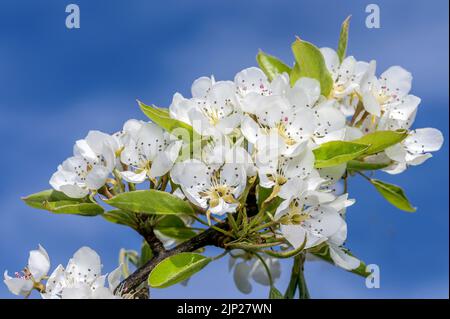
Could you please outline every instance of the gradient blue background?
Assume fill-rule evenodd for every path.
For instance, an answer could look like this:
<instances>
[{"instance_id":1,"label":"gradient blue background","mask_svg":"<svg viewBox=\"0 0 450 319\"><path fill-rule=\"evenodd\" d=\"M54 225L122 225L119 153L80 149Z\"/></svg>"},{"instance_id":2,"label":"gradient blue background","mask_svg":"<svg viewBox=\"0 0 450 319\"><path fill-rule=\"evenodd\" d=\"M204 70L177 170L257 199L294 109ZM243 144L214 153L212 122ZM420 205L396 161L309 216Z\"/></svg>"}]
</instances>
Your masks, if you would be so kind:
<instances>
[{"instance_id":1,"label":"gradient blue background","mask_svg":"<svg viewBox=\"0 0 450 319\"><path fill-rule=\"evenodd\" d=\"M254 64L258 47L291 62L290 45L296 34L321 46L336 46L340 24L348 14L352 14L349 53L362 60L377 59L379 72L398 63L414 74L413 93L423 98L415 127L436 127L443 131L446 141L442 150L426 163L394 177L381 173L379 178L401 184L418 209L418 213L410 214L397 210L388 204L363 179L356 177L350 184L350 193L359 200L348 212L349 234L348 246L365 262L378 264L381 269L381 289L366 289L363 279L324 263L310 263L305 267L312 296L318 298L449 298L448 169L448 66L448 1L233 1L167 0L158 2L139 0L128 1L78 0L81 10L81 30L68 30L65 26L65 7L70 1L42 0L38 1L2 0L0 4L0 134L1 138L0 175L0 270L19 271L26 263L28 251L41 243L49 251L53 266L67 261L75 250L84 244L94 248L102 257L105 271L110 271L117 266L117 253L121 247L138 248L140 244L138 236L126 228L108 223L100 217L88 218L52 214L26 207L20 200L20 196L48 188L48 179L61 161L71 154L73 142L85 136L90 128L113 133L129 118L145 119L134 102L136 98L162 106L168 106L175 90L188 95L191 82L199 76L214 74L217 79L232 79L236 72ZM224 261L213 263L193 278L188 288L178 286L151 292L155 298L246 297L237 291ZM381 11L381 29L367 29L364 24L366 5L372 2L379 4ZM251 297L265 298L268 293L266 288L255 284ZM284 274L276 286L283 289L287 286L289 263L283 263ZM0 282L0 297L11 297L4 285Z\"/></svg>"}]
</instances>

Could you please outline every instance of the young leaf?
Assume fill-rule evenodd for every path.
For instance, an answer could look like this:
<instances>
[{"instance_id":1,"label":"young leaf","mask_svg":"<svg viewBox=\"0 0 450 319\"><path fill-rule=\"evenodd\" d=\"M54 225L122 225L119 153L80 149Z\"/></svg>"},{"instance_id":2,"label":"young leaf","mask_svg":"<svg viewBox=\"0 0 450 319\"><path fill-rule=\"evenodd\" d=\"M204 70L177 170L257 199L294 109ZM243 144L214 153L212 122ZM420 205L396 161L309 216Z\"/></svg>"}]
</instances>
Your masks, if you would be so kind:
<instances>
[{"instance_id":1,"label":"young leaf","mask_svg":"<svg viewBox=\"0 0 450 319\"><path fill-rule=\"evenodd\" d=\"M352 141L352 142L362 144L370 145L370 146L363 155L368 155L375 154L382 151L387 148L403 141L408 135L407 130L398 130L396 131L378 131L371 133L367 134L360 138Z\"/></svg>"},{"instance_id":2,"label":"young leaf","mask_svg":"<svg viewBox=\"0 0 450 319\"><path fill-rule=\"evenodd\" d=\"M160 262L151 272L148 278L148 283L151 288L165 288L185 280L205 267L211 260L211 259L195 253L184 252L167 258Z\"/></svg>"},{"instance_id":3,"label":"young leaf","mask_svg":"<svg viewBox=\"0 0 450 319\"><path fill-rule=\"evenodd\" d=\"M192 126L178 120L170 118L168 111L163 109L152 106L145 105L143 102L137 101L143 113L148 117L156 124L164 129L169 132L177 135L182 131L181 138L187 142L192 141L194 135Z\"/></svg>"},{"instance_id":4,"label":"young leaf","mask_svg":"<svg viewBox=\"0 0 450 319\"><path fill-rule=\"evenodd\" d=\"M267 54L260 50L258 53L256 58L259 66L263 71L271 82L277 74L281 74L284 72L290 74L291 70L292 69L283 62L277 58L273 56Z\"/></svg>"},{"instance_id":5,"label":"young leaf","mask_svg":"<svg viewBox=\"0 0 450 319\"><path fill-rule=\"evenodd\" d=\"M356 160L352 160L347 163L347 169L349 170L358 171L371 170L375 170L382 169L387 167L391 164L390 162L386 163L372 163Z\"/></svg>"},{"instance_id":6,"label":"young leaf","mask_svg":"<svg viewBox=\"0 0 450 319\"><path fill-rule=\"evenodd\" d=\"M408 212L415 212L416 208L411 205L403 190L396 185L391 184L375 179L370 179L370 181L375 187L382 196L390 203L399 209Z\"/></svg>"},{"instance_id":7,"label":"young leaf","mask_svg":"<svg viewBox=\"0 0 450 319\"><path fill-rule=\"evenodd\" d=\"M194 212L191 206L185 201L169 193L155 190L138 190L119 194L110 199L105 200L106 203L117 208L138 213L155 214L159 214L163 215L168 214L193 214Z\"/></svg>"},{"instance_id":8,"label":"young leaf","mask_svg":"<svg viewBox=\"0 0 450 319\"><path fill-rule=\"evenodd\" d=\"M185 240L191 238L197 234L190 228L186 226L182 219L177 216L173 215L168 215L163 218L156 224L155 229L160 232L164 235L168 237L181 240Z\"/></svg>"},{"instance_id":9,"label":"young leaf","mask_svg":"<svg viewBox=\"0 0 450 319\"><path fill-rule=\"evenodd\" d=\"M328 97L333 85L333 81L331 75L327 69L323 55L317 47L310 43L299 39L297 39L292 45L292 49L296 62L295 68L297 69L291 73L291 86L300 78L305 77L313 78L319 81L321 88L321 94Z\"/></svg>"},{"instance_id":10,"label":"young leaf","mask_svg":"<svg viewBox=\"0 0 450 319\"><path fill-rule=\"evenodd\" d=\"M140 267L147 263L153 256L153 253L150 247L146 241L144 239L141 246L141 251L138 263L138 267Z\"/></svg>"},{"instance_id":11,"label":"young leaf","mask_svg":"<svg viewBox=\"0 0 450 319\"><path fill-rule=\"evenodd\" d=\"M95 216L103 213L104 211L102 207L86 198L79 199L71 198L60 192L50 189L21 198L26 204L34 208L46 210L58 214L73 214L85 216Z\"/></svg>"},{"instance_id":12,"label":"young leaf","mask_svg":"<svg viewBox=\"0 0 450 319\"><path fill-rule=\"evenodd\" d=\"M369 147L368 145L361 144L352 142L338 141L331 141L321 145L317 148L313 150L315 157L315 168L322 168L334 166L345 163L357 157L366 152Z\"/></svg>"},{"instance_id":13,"label":"young leaf","mask_svg":"<svg viewBox=\"0 0 450 319\"><path fill-rule=\"evenodd\" d=\"M115 210L112 210L104 213L102 216L104 219L110 222L123 225L128 226L136 230L138 226L138 222L133 214L129 212L118 209Z\"/></svg>"},{"instance_id":14,"label":"young leaf","mask_svg":"<svg viewBox=\"0 0 450 319\"><path fill-rule=\"evenodd\" d=\"M351 16L348 16L344 21L342 24L340 34L337 52L337 54L339 58L340 64L345 59L346 55L348 39L349 25Z\"/></svg>"},{"instance_id":15,"label":"young leaf","mask_svg":"<svg viewBox=\"0 0 450 319\"><path fill-rule=\"evenodd\" d=\"M284 299L284 297L282 293L276 288L275 287L271 287L270 290L269 295L269 299Z\"/></svg>"}]
</instances>

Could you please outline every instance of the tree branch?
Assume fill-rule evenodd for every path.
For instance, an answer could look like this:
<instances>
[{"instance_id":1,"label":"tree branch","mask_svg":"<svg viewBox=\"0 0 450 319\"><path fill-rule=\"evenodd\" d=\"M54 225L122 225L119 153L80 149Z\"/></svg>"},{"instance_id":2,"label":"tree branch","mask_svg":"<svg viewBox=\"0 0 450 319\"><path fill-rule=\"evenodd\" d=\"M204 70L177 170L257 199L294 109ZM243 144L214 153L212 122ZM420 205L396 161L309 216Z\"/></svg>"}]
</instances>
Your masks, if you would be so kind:
<instances>
[{"instance_id":1,"label":"tree branch","mask_svg":"<svg viewBox=\"0 0 450 319\"><path fill-rule=\"evenodd\" d=\"M167 250L157 248L158 250L154 252L153 258L146 263L146 264L139 268L127 278L120 283L114 292L119 292L122 294L132 294L137 292L140 285L146 282L149 274L155 267L160 262L164 259L182 252L191 252L206 246L215 246L224 248L227 237L223 234L211 228L210 228L171 249ZM155 245L155 247L159 247L159 243L163 244L157 238L158 244L150 235L148 238L144 237L150 245ZM221 229L227 229L228 227L227 223L223 222L214 225Z\"/></svg>"}]
</instances>

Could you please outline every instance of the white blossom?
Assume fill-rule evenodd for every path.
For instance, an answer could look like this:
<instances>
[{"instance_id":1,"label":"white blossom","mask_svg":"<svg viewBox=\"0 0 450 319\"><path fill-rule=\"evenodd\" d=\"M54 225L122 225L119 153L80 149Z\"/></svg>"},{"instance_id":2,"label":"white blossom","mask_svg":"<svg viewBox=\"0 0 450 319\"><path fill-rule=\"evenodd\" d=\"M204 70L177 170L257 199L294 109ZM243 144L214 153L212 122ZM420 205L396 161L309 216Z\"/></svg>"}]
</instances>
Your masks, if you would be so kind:
<instances>
[{"instance_id":1,"label":"white blossom","mask_svg":"<svg viewBox=\"0 0 450 319\"><path fill-rule=\"evenodd\" d=\"M27 297L31 292L35 288L40 288L41 281L46 277L48 272L50 268L50 260L48 255L45 249L40 245L39 245L37 250L32 250L29 254L28 265L24 268L22 272L16 272L14 277L9 276L7 271L4 272L4 282L8 288L13 294L17 295L21 295Z\"/></svg>"}]
</instances>

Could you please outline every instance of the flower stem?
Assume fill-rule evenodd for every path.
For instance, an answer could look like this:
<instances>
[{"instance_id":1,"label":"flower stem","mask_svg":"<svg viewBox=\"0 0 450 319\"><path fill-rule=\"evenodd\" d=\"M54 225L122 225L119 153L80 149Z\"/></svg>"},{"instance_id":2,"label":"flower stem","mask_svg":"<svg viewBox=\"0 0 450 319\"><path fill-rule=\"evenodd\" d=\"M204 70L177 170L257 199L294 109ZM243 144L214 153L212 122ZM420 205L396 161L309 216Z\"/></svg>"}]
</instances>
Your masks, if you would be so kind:
<instances>
[{"instance_id":1,"label":"flower stem","mask_svg":"<svg viewBox=\"0 0 450 319\"><path fill-rule=\"evenodd\" d=\"M298 256L300 261L299 274L298 278L299 298L300 299L310 299L310 297L305 278L304 274L304 270L305 254L303 253Z\"/></svg>"}]
</instances>

